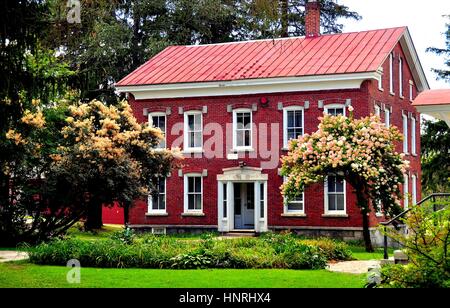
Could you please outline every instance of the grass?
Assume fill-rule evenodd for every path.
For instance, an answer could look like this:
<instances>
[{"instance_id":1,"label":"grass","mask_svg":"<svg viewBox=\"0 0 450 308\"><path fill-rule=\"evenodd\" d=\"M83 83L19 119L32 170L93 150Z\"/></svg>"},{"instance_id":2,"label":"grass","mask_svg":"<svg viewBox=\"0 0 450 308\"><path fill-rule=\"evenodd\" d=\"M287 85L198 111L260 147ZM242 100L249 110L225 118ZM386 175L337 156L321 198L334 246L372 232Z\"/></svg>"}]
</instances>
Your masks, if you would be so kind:
<instances>
[{"instance_id":1,"label":"grass","mask_svg":"<svg viewBox=\"0 0 450 308\"><path fill-rule=\"evenodd\" d=\"M95 240L104 239L108 238L111 234L115 232L123 229L123 225L105 225L100 229L93 231L84 231L80 230L78 225L75 225L67 231L67 236L83 240Z\"/></svg>"},{"instance_id":2,"label":"grass","mask_svg":"<svg viewBox=\"0 0 450 308\"><path fill-rule=\"evenodd\" d=\"M207 288L334 288L363 288L365 281L365 275L358 275L334 273L323 270L310 271L306 270L239 270L231 269L221 270L217 269L211 270L168 270L146 269L105 269L81 268L81 284L70 284L66 283L67 268L59 266L39 266L23 262L13 262L0 264L0 288L16 287L31 288L35 287L54 288L69 288L73 287L92 288Z\"/></svg>"},{"instance_id":3,"label":"grass","mask_svg":"<svg viewBox=\"0 0 450 308\"><path fill-rule=\"evenodd\" d=\"M352 256L357 260L380 260L384 258L384 252L383 248L375 248L375 252L371 253L366 252L364 246L349 246L349 247L352 252ZM390 248L388 248L389 256L392 256L393 254L394 249Z\"/></svg>"}]
</instances>

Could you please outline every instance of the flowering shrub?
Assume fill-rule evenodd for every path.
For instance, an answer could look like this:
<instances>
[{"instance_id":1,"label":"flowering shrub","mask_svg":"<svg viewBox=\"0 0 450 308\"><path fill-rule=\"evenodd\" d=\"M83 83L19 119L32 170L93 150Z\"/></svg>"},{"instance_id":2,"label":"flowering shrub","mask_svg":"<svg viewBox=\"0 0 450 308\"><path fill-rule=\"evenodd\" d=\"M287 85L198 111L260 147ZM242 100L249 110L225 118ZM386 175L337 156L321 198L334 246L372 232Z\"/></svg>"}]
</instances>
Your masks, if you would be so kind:
<instances>
[{"instance_id":1,"label":"flowering shrub","mask_svg":"<svg viewBox=\"0 0 450 308\"><path fill-rule=\"evenodd\" d=\"M163 136L161 130L137 122L128 103L124 101L116 106L112 105L108 106L99 101L95 100L87 103L69 107L70 116L66 118L66 125L61 131L64 141L51 156L53 160L52 173L52 179L79 195L85 195L88 203L87 224L89 229L101 227L101 212L102 204L111 204L115 202L122 206L129 206L134 200L145 196L152 190L158 178L167 176L178 159L183 158L178 150L156 150L156 146Z\"/></svg>"},{"instance_id":2,"label":"flowering shrub","mask_svg":"<svg viewBox=\"0 0 450 308\"><path fill-rule=\"evenodd\" d=\"M288 178L281 188L284 195L287 199L292 199L305 189L307 185L323 181L328 174L333 173L341 174L355 189L363 216L365 232L365 236L369 236L367 215L371 210L369 200L373 200L371 206L376 210L382 210L387 214L391 214L399 210L401 196L399 188L403 180L403 174L408 167L408 162L403 160L404 156L395 151L395 141L401 141L402 137L397 128L393 127L387 128L377 116L366 117L361 119L353 119L352 107L350 110L350 117L340 116L323 115L317 131L290 141L288 154L282 158L282 174ZM370 241L370 236L366 241Z\"/></svg>"}]
</instances>

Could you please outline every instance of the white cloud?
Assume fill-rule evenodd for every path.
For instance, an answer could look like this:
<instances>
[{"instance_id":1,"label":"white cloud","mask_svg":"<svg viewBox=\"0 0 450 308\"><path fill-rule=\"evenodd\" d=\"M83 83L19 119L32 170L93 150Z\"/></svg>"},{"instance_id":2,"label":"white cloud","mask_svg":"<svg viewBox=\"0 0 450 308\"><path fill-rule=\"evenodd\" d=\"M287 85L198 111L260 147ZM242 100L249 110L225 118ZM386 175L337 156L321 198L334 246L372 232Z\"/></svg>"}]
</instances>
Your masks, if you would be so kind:
<instances>
[{"instance_id":1,"label":"white cloud","mask_svg":"<svg viewBox=\"0 0 450 308\"><path fill-rule=\"evenodd\" d=\"M338 0L339 3L347 6L361 15L363 19L359 21L343 20L344 28L344 32L348 32L369 30L403 26L408 26L410 31L421 62L427 76L431 89L450 88L450 84L440 81L436 81L436 75L430 70L433 68L444 68L444 58L425 51L429 47L445 47L445 38L443 33L446 29L445 24L449 20L442 15L450 15L450 1L446 0L430 0L426 1L420 0Z\"/></svg>"}]
</instances>

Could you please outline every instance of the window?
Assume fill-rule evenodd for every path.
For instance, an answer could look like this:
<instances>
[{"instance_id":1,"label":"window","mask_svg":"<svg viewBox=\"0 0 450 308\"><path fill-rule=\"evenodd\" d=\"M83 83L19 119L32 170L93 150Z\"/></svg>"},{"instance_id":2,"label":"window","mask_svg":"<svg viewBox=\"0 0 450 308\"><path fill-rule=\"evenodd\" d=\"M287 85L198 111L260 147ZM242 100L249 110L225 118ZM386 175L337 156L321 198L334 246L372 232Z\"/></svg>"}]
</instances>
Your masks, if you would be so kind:
<instances>
[{"instance_id":1,"label":"window","mask_svg":"<svg viewBox=\"0 0 450 308\"><path fill-rule=\"evenodd\" d=\"M330 174L327 178L325 185L325 196L326 214L346 214L345 185L345 181L343 177L335 174Z\"/></svg>"},{"instance_id":2,"label":"window","mask_svg":"<svg viewBox=\"0 0 450 308\"><path fill-rule=\"evenodd\" d=\"M408 153L408 119L407 114L403 114L403 147L403 151L405 154Z\"/></svg>"},{"instance_id":3,"label":"window","mask_svg":"<svg viewBox=\"0 0 450 308\"><path fill-rule=\"evenodd\" d=\"M416 119L413 117L411 117L411 153L414 155L416 155Z\"/></svg>"},{"instance_id":4,"label":"window","mask_svg":"<svg viewBox=\"0 0 450 308\"><path fill-rule=\"evenodd\" d=\"M202 181L202 175L185 175L185 212L202 212L202 190L203 186Z\"/></svg>"},{"instance_id":5,"label":"window","mask_svg":"<svg viewBox=\"0 0 450 308\"><path fill-rule=\"evenodd\" d=\"M305 213L304 204L304 192L300 194L297 197L292 200L289 201L285 200L285 213L290 213L303 214ZM283 180L286 181L286 177L283 177Z\"/></svg>"},{"instance_id":6,"label":"window","mask_svg":"<svg viewBox=\"0 0 450 308\"><path fill-rule=\"evenodd\" d=\"M409 177L406 173L404 176L403 195L404 193L404 208L405 210L408 209L409 205Z\"/></svg>"},{"instance_id":7,"label":"window","mask_svg":"<svg viewBox=\"0 0 450 308\"><path fill-rule=\"evenodd\" d=\"M200 111L190 112L185 113L184 120L184 151L202 151L203 140L202 129L203 129L202 118L202 114Z\"/></svg>"},{"instance_id":8,"label":"window","mask_svg":"<svg viewBox=\"0 0 450 308\"><path fill-rule=\"evenodd\" d=\"M157 146L157 148L166 148L166 136L165 138L166 130L166 114L164 113L150 113L149 116L149 125L153 127L158 128L164 133L164 139L160 141L160 142Z\"/></svg>"},{"instance_id":9,"label":"window","mask_svg":"<svg viewBox=\"0 0 450 308\"><path fill-rule=\"evenodd\" d=\"M283 109L283 125L284 129L283 133L284 141L284 147L287 148L289 140L298 138L298 137L303 135L304 119L303 107L288 107Z\"/></svg>"},{"instance_id":10,"label":"window","mask_svg":"<svg viewBox=\"0 0 450 308\"><path fill-rule=\"evenodd\" d=\"M390 127L390 111L387 107L385 110L385 125L386 127Z\"/></svg>"},{"instance_id":11,"label":"window","mask_svg":"<svg viewBox=\"0 0 450 308\"><path fill-rule=\"evenodd\" d=\"M381 117L381 108L377 105L375 105L375 115L379 117Z\"/></svg>"},{"instance_id":12,"label":"window","mask_svg":"<svg viewBox=\"0 0 450 308\"><path fill-rule=\"evenodd\" d=\"M260 218L264 218L265 216L265 191L264 187L265 187L264 183L260 183Z\"/></svg>"},{"instance_id":13,"label":"window","mask_svg":"<svg viewBox=\"0 0 450 308\"><path fill-rule=\"evenodd\" d=\"M403 97L403 60L400 56L399 61L399 93L400 97Z\"/></svg>"},{"instance_id":14,"label":"window","mask_svg":"<svg viewBox=\"0 0 450 308\"><path fill-rule=\"evenodd\" d=\"M409 86L409 97L410 101L413 101L414 97L414 91L413 93L414 85L413 81L410 81Z\"/></svg>"},{"instance_id":15,"label":"window","mask_svg":"<svg viewBox=\"0 0 450 308\"><path fill-rule=\"evenodd\" d=\"M160 178L157 180L156 187L156 192L152 193L149 197L149 203L148 212L151 213L165 213L166 211L166 179L164 178Z\"/></svg>"},{"instance_id":16,"label":"window","mask_svg":"<svg viewBox=\"0 0 450 308\"><path fill-rule=\"evenodd\" d=\"M344 115L345 117L345 105L339 104L332 104L334 105L329 105L325 106L325 112L328 114L335 116L340 115Z\"/></svg>"},{"instance_id":17,"label":"window","mask_svg":"<svg viewBox=\"0 0 450 308\"><path fill-rule=\"evenodd\" d=\"M393 53L391 53L389 58L390 74L390 93L393 94L394 94L394 76L393 72L394 64L394 57Z\"/></svg>"},{"instance_id":18,"label":"window","mask_svg":"<svg viewBox=\"0 0 450 308\"><path fill-rule=\"evenodd\" d=\"M222 186L223 184L223 218L227 218L227 206L228 202L227 191L227 183L223 183Z\"/></svg>"},{"instance_id":19,"label":"window","mask_svg":"<svg viewBox=\"0 0 450 308\"><path fill-rule=\"evenodd\" d=\"M233 148L236 150L250 150L252 147L252 114L251 110L245 109L238 109L233 111Z\"/></svg>"},{"instance_id":20,"label":"window","mask_svg":"<svg viewBox=\"0 0 450 308\"><path fill-rule=\"evenodd\" d=\"M416 205L417 203L417 179L416 175L412 175L412 205Z\"/></svg>"},{"instance_id":21,"label":"window","mask_svg":"<svg viewBox=\"0 0 450 308\"><path fill-rule=\"evenodd\" d=\"M382 66L379 70L380 76L378 80L378 87L380 91L381 91L385 90L383 88L383 70Z\"/></svg>"}]
</instances>

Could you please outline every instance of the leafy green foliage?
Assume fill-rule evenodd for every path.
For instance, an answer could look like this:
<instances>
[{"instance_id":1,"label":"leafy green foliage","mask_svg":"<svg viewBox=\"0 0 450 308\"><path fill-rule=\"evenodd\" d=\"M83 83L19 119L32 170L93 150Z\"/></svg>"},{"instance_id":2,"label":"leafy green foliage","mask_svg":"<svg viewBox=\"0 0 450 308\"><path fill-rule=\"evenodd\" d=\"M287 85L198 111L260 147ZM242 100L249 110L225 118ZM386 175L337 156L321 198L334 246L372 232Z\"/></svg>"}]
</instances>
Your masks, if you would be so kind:
<instances>
[{"instance_id":1,"label":"leafy green foliage","mask_svg":"<svg viewBox=\"0 0 450 308\"><path fill-rule=\"evenodd\" d=\"M446 48L428 48L427 50L428 52L432 52L436 54L441 56L445 56L445 65L448 69L433 69L433 70L437 75L439 79L442 79L447 81L450 82L450 23L446 24L447 29L445 33L446 43ZM447 17L450 21L450 15L447 15Z\"/></svg>"},{"instance_id":2,"label":"leafy green foliage","mask_svg":"<svg viewBox=\"0 0 450 308\"><path fill-rule=\"evenodd\" d=\"M382 286L389 287L414 287L421 288L450 287L450 256L449 252L450 244L450 200L445 200L438 203L429 204L414 208L409 216L405 221L408 228L408 235L399 233L394 230L388 230L387 233L389 237L402 244L409 259L409 264L405 266L399 265L383 267L382 274L383 281ZM441 210L434 212L433 207Z\"/></svg>"},{"instance_id":3,"label":"leafy green foliage","mask_svg":"<svg viewBox=\"0 0 450 308\"><path fill-rule=\"evenodd\" d=\"M450 189L450 129L444 121L424 121L423 126L424 132L421 137L421 147L422 155L421 159L422 163L422 181L424 190L429 193L448 192Z\"/></svg>"}]
</instances>

